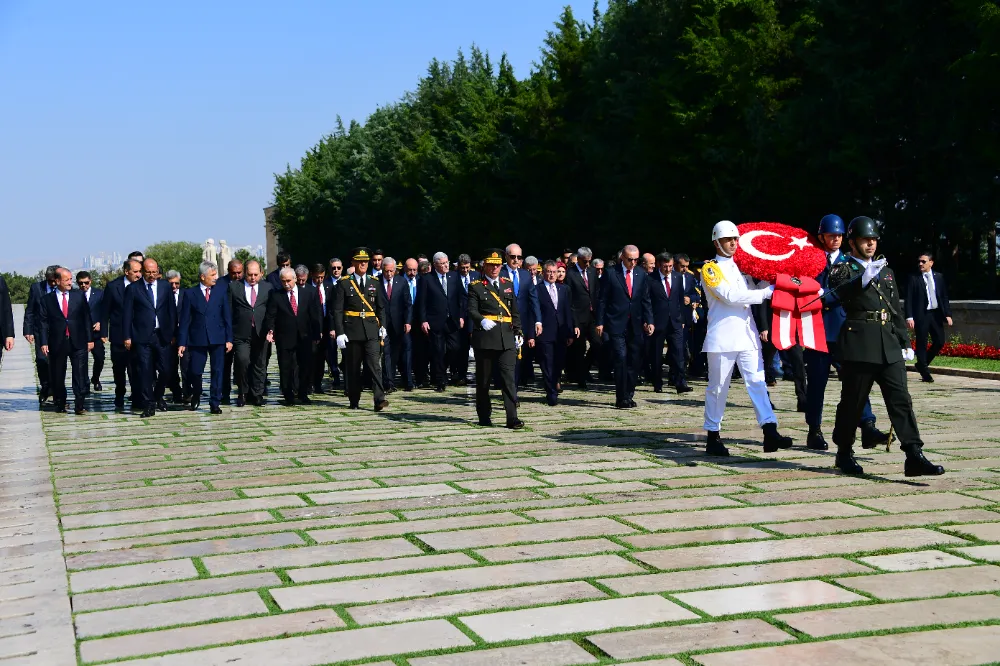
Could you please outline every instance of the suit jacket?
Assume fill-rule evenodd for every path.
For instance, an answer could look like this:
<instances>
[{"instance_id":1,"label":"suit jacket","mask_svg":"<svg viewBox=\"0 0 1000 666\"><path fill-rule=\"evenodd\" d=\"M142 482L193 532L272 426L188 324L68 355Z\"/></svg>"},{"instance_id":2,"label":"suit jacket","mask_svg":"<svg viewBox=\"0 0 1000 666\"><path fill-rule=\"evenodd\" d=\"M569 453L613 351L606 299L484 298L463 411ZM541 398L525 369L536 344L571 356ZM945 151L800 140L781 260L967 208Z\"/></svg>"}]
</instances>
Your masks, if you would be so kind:
<instances>
[{"instance_id":1,"label":"suit jacket","mask_svg":"<svg viewBox=\"0 0 1000 666\"><path fill-rule=\"evenodd\" d=\"M364 289L358 288L355 276L351 275L343 278L338 282L334 291L333 306L333 328L339 335L346 334L349 340L356 342L379 339L379 325L384 326L386 305L384 288L379 279L366 275ZM374 308L374 316L367 313L365 317L348 315L349 312L360 312L371 313ZM363 292L364 300L358 295Z\"/></svg>"},{"instance_id":2,"label":"suit jacket","mask_svg":"<svg viewBox=\"0 0 1000 666\"><path fill-rule=\"evenodd\" d=\"M43 280L31 285L23 319L22 334L25 336L31 335L40 336L40 332L42 311L42 302L44 297L47 293L47 281Z\"/></svg>"},{"instance_id":3,"label":"suit jacket","mask_svg":"<svg viewBox=\"0 0 1000 666\"><path fill-rule=\"evenodd\" d=\"M107 334L104 330L103 299L104 293L102 289L91 288L88 303L91 313L92 323L101 323L101 330L93 332L92 337L93 341L97 341Z\"/></svg>"},{"instance_id":4,"label":"suit jacket","mask_svg":"<svg viewBox=\"0 0 1000 666\"><path fill-rule=\"evenodd\" d=\"M48 294L43 298L40 310L40 330L41 344L54 346L65 338L67 326L72 350L85 350L92 339L92 322L89 307L83 294L78 290L69 290L68 316L64 316L62 309L62 294L57 290Z\"/></svg>"},{"instance_id":5,"label":"suit jacket","mask_svg":"<svg viewBox=\"0 0 1000 666\"><path fill-rule=\"evenodd\" d=\"M125 289L122 322L123 334L135 344L153 344L155 336L161 345L168 345L175 336L177 314L172 288L166 280L156 280L156 304L155 309L144 279L132 284L133 288Z\"/></svg>"},{"instance_id":6,"label":"suit jacket","mask_svg":"<svg viewBox=\"0 0 1000 666\"><path fill-rule=\"evenodd\" d=\"M421 276L418 274L414 280L414 284L412 289L410 289L409 279L403 276L407 283L406 285L407 289L411 291L411 301L412 305L410 322L413 327L419 327L421 322L418 318L419 314L417 307L417 304L422 294L422 285Z\"/></svg>"},{"instance_id":7,"label":"suit jacket","mask_svg":"<svg viewBox=\"0 0 1000 666\"><path fill-rule=\"evenodd\" d=\"M10 300L9 289L4 279L0 275L0 342L7 338L15 337L14 324L11 299Z\"/></svg>"},{"instance_id":8,"label":"suit jacket","mask_svg":"<svg viewBox=\"0 0 1000 666\"><path fill-rule=\"evenodd\" d=\"M659 331L682 328L684 322L683 317L684 309L691 310L690 306L685 306L683 302L684 295L690 297L694 290L693 279L683 279L681 274L675 271L668 274L670 281L670 295L668 299L660 271L656 270L652 276L648 287L650 295L654 326ZM684 293L684 282L686 282L690 293Z\"/></svg>"},{"instance_id":9,"label":"suit jacket","mask_svg":"<svg viewBox=\"0 0 1000 666\"><path fill-rule=\"evenodd\" d=\"M200 283L190 288L183 290L179 320L178 346L205 347L233 342L232 319L229 304L228 289L218 285L211 289L209 301L205 300Z\"/></svg>"},{"instance_id":10,"label":"suit jacket","mask_svg":"<svg viewBox=\"0 0 1000 666\"><path fill-rule=\"evenodd\" d=\"M595 268L591 266L586 269L587 281L585 282L579 269L575 266L569 266L567 270L565 284L569 288L575 322L582 327L587 326L593 321L600 290L600 281Z\"/></svg>"},{"instance_id":11,"label":"suit jacket","mask_svg":"<svg viewBox=\"0 0 1000 666\"><path fill-rule=\"evenodd\" d=\"M474 270L470 270L468 277L468 286L470 287L474 282L482 280L482 274L478 271ZM473 323L469 317L463 315L465 322L464 331L470 335L473 330ZM462 287L466 297L464 310L465 310L467 314L468 288ZM458 273L458 278L461 285L462 281L462 276Z\"/></svg>"},{"instance_id":12,"label":"suit jacket","mask_svg":"<svg viewBox=\"0 0 1000 666\"><path fill-rule=\"evenodd\" d=\"M273 290L270 284L265 281L259 281L256 287L256 297L255 304L252 308L249 301L249 292L244 281L230 283L228 291L229 306L232 318L233 335L234 339L246 340L264 335L270 330L266 327L267 306Z\"/></svg>"},{"instance_id":13,"label":"suit jacket","mask_svg":"<svg viewBox=\"0 0 1000 666\"><path fill-rule=\"evenodd\" d=\"M467 306L467 315L473 322L473 331L470 343L474 349L514 351L515 347L515 337L522 334L520 317L512 283L505 277L499 277L500 287L496 290L485 278L470 284ZM485 315L511 317L512 321L499 323L487 332L481 328Z\"/></svg>"},{"instance_id":14,"label":"suit jacket","mask_svg":"<svg viewBox=\"0 0 1000 666\"><path fill-rule=\"evenodd\" d=\"M425 322L429 324L432 331L454 331L460 328L460 318L464 320L466 308L467 295L456 272L450 272L444 275L448 287L446 295L441 284L440 275L436 270L421 277L417 305L417 318L421 324Z\"/></svg>"},{"instance_id":15,"label":"suit jacket","mask_svg":"<svg viewBox=\"0 0 1000 666\"><path fill-rule=\"evenodd\" d=\"M518 277L518 289L516 297L525 339L533 339L535 335L535 323L541 322L541 315L536 287L530 272L523 268L517 269ZM513 272L508 264L501 267L500 276L508 278L513 282Z\"/></svg>"},{"instance_id":16,"label":"suit jacket","mask_svg":"<svg viewBox=\"0 0 1000 666\"><path fill-rule=\"evenodd\" d=\"M321 316L317 290L313 285L308 284L302 287L294 286L297 309L297 314L292 308L289 296L285 290L272 291L268 299L266 309L265 330L273 331L275 346L283 350L291 350L297 348L299 344L318 340L321 336Z\"/></svg>"},{"instance_id":17,"label":"suit jacket","mask_svg":"<svg viewBox=\"0 0 1000 666\"><path fill-rule=\"evenodd\" d=\"M541 342L565 343L567 339L574 337L574 319L570 289L564 284L555 284L558 303L554 304L549 294L547 284L543 281L538 288L538 295L543 327L542 335L535 340Z\"/></svg>"},{"instance_id":18,"label":"suit jacket","mask_svg":"<svg viewBox=\"0 0 1000 666\"><path fill-rule=\"evenodd\" d=\"M622 268L617 265L607 272L601 282L601 290L596 313L596 326L605 326L605 331L610 335L623 335L629 326L636 334L641 333L643 324L654 323L649 290L649 281L645 272L637 267L632 270L632 297L629 296Z\"/></svg>"},{"instance_id":19,"label":"suit jacket","mask_svg":"<svg viewBox=\"0 0 1000 666\"><path fill-rule=\"evenodd\" d=\"M910 339L899 297L900 292L891 268L883 267L878 276L867 285L862 285L862 279L853 279L865 269L860 263L852 258L847 262L835 265L831 270L830 279L831 288L836 288L846 313L846 321L838 337L840 360L878 364L902 362L902 348L910 348ZM876 313L880 314L872 318L866 313Z\"/></svg>"},{"instance_id":20,"label":"suit jacket","mask_svg":"<svg viewBox=\"0 0 1000 666\"><path fill-rule=\"evenodd\" d=\"M910 277L905 294L905 318L912 319L916 322L922 322L928 315L928 300L927 291L922 272L918 272ZM938 308L943 316L948 317L952 315L944 276L936 271L932 271Z\"/></svg>"},{"instance_id":21,"label":"suit jacket","mask_svg":"<svg viewBox=\"0 0 1000 666\"><path fill-rule=\"evenodd\" d=\"M313 288L320 314L320 327L315 331L321 337L327 332L331 330L335 330L333 323L333 309L334 287L327 283L325 278L322 284L317 286L310 279L306 286Z\"/></svg>"},{"instance_id":22,"label":"suit jacket","mask_svg":"<svg viewBox=\"0 0 1000 666\"><path fill-rule=\"evenodd\" d=\"M677 271L673 271L680 275L683 295L689 297L693 305L701 302L701 297L700 286L697 277L692 273ZM694 308L690 305L682 305L682 321L684 325L693 327L694 323Z\"/></svg>"},{"instance_id":23,"label":"suit jacket","mask_svg":"<svg viewBox=\"0 0 1000 666\"><path fill-rule=\"evenodd\" d=\"M816 279L824 290L823 303L823 321L827 341L836 341L846 319L845 311L837 295L829 288L830 273L833 266L847 262L849 257L841 251L831 265L828 260L827 265ZM768 302L767 313L767 318L770 319L770 306ZM758 329L761 324L758 320ZM765 328L769 329L769 325Z\"/></svg>"},{"instance_id":24,"label":"suit jacket","mask_svg":"<svg viewBox=\"0 0 1000 666\"><path fill-rule=\"evenodd\" d=\"M278 291L282 291L282 287L279 274L280 269L275 269L268 274L265 278L266 282L271 285L272 289Z\"/></svg>"},{"instance_id":25,"label":"suit jacket","mask_svg":"<svg viewBox=\"0 0 1000 666\"><path fill-rule=\"evenodd\" d=\"M380 279L387 302L386 313L386 321L382 323L393 338L397 338L403 335L403 326L411 322L413 315L413 305L408 283L405 277L397 274L392 279L392 293L390 298L386 286L387 282L384 276Z\"/></svg>"},{"instance_id":26,"label":"suit jacket","mask_svg":"<svg viewBox=\"0 0 1000 666\"><path fill-rule=\"evenodd\" d=\"M102 312L104 319L101 324L102 337L107 337L112 345L123 345L127 336L123 327L123 319L125 292L132 285L123 278L115 278L104 290Z\"/></svg>"}]
</instances>

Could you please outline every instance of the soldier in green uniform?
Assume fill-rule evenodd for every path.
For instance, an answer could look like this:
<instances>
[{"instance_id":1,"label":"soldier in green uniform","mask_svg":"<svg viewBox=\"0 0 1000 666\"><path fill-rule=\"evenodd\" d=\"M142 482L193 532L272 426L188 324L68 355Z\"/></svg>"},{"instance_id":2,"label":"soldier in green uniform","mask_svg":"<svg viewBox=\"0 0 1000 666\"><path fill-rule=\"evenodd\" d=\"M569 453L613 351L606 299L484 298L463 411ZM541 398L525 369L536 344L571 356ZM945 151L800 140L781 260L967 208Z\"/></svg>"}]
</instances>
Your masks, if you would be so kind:
<instances>
[{"instance_id":1,"label":"soldier in green uniform","mask_svg":"<svg viewBox=\"0 0 1000 666\"><path fill-rule=\"evenodd\" d=\"M892 270L887 267L885 259L874 259L879 233L874 221L867 217L857 217L850 224L846 233L852 252L848 261L831 266L829 285L835 291L846 312L846 320L840 332L838 342L841 364L842 395L837 410L833 439L838 448L835 465L845 474L862 474L863 470L853 456L853 447L857 425L874 383L879 383L889 417L906 455L904 470L906 476L939 475L944 473L943 467L933 464L924 457L919 433L907 385L905 359L912 359L909 337L899 298L899 288Z\"/></svg>"},{"instance_id":2,"label":"soldier in green uniform","mask_svg":"<svg viewBox=\"0 0 1000 666\"><path fill-rule=\"evenodd\" d=\"M367 274L371 253L367 248L359 247L352 252L353 275L346 275L337 282L333 291L332 324L327 327L338 332L337 345L344 353L346 387L351 409L358 409L361 392L361 371L363 362L371 378L374 399L375 411L380 411L389 405L385 398L380 360L380 346L387 333L381 322L385 320L385 293L378 280Z\"/></svg>"},{"instance_id":3,"label":"soldier in green uniform","mask_svg":"<svg viewBox=\"0 0 1000 666\"><path fill-rule=\"evenodd\" d=\"M468 290L468 315L473 327L471 343L475 351L476 365L476 405L480 426L492 426L489 389L494 366L498 367L500 384L506 415L506 428L521 429L524 425L517 415L514 372L519 350L523 340L520 318L512 283L509 279L499 277L499 272L506 259L502 250L492 249L487 251L483 264L483 278L470 283Z\"/></svg>"}]
</instances>

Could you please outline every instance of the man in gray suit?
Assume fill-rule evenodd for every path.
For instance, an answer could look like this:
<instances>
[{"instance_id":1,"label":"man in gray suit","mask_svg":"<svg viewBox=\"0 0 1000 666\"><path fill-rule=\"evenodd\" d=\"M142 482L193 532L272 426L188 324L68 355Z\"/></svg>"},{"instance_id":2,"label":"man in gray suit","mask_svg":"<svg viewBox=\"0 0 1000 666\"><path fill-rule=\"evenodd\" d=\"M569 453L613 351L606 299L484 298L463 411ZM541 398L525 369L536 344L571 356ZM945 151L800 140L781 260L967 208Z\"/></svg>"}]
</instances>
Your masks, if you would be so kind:
<instances>
[{"instance_id":1,"label":"man in gray suit","mask_svg":"<svg viewBox=\"0 0 1000 666\"><path fill-rule=\"evenodd\" d=\"M267 347L265 322L267 302L273 287L263 279L260 264L252 259L244 266L244 279L230 282L228 293L233 323L234 347L234 375L238 387L237 408L249 404L263 406L267 361Z\"/></svg>"}]
</instances>

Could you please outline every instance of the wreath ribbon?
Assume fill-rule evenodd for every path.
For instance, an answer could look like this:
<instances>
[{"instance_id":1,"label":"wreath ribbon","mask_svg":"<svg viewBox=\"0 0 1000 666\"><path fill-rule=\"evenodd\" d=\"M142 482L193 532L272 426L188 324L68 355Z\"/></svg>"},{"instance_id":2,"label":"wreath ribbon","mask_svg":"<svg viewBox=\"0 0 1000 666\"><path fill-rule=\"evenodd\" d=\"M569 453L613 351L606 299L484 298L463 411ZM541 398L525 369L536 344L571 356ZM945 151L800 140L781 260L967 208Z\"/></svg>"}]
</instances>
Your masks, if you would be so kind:
<instances>
[{"instance_id":1,"label":"wreath ribbon","mask_svg":"<svg viewBox=\"0 0 1000 666\"><path fill-rule=\"evenodd\" d=\"M815 279L807 277L795 277L779 273L775 285L775 289L772 299L772 342L777 349L784 350L798 344L817 351L828 352L825 330L822 317L822 300L815 296L820 293L821 286Z\"/></svg>"}]
</instances>

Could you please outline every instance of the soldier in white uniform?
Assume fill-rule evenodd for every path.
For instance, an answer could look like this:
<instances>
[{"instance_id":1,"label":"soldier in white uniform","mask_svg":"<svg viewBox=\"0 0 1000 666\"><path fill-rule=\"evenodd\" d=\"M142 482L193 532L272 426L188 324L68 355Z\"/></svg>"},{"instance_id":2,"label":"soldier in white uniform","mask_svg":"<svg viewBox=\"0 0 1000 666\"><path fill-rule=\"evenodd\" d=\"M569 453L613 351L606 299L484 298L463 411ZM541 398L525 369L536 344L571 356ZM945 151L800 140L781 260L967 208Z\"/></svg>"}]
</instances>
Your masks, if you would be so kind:
<instances>
[{"instance_id":1,"label":"soldier in white uniform","mask_svg":"<svg viewBox=\"0 0 1000 666\"><path fill-rule=\"evenodd\" d=\"M702 270L703 284L709 307L706 337L703 348L708 358L709 379L706 391L704 427L708 434L707 455L728 456L729 452L721 440L720 429L734 365L738 365L756 414L757 422L763 428L765 453L793 446L791 438L782 436L777 432L777 421L767 391L759 335L750 307L771 298L775 287L768 285L759 288L754 281L742 274L732 258L737 249L739 233L734 223L720 220L713 229L712 238L717 251L715 260L706 262Z\"/></svg>"}]
</instances>

